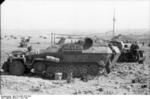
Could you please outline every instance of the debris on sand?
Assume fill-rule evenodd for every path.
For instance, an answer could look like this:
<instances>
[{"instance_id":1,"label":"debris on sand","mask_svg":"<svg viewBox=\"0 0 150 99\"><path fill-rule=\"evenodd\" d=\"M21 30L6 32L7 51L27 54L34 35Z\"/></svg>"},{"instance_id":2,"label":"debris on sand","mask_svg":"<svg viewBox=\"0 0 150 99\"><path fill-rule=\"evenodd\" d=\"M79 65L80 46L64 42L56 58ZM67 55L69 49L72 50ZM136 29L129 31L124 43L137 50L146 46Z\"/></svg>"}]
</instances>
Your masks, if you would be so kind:
<instances>
[{"instance_id":1,"label":"debris on sand","mask_svg":"<svg viewBox=\"0 0 150 99\"><path fill-rule=\"evenodd\" d=\"M98 88L97 91L102 92L103 90L103 88Z\"/></svg>"}]
</instances>

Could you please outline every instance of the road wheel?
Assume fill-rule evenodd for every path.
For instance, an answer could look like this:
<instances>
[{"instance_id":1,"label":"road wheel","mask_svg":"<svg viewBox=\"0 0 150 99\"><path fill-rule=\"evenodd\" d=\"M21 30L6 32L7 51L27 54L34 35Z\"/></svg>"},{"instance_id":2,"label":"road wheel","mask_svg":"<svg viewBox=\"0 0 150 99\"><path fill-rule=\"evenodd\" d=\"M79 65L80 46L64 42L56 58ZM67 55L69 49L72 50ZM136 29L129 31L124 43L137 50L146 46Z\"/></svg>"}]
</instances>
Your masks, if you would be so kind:
<instances>
[{"instance_id":1,"label":"road wheel","mask_svg":"<svg viewBox=\"0 0 150 99\"><path fill-rule=\"evenodd\" d=\"M10 74L19 76L23 74L24 74L25 70L25 68L22 62L20 61L15 60L11 62L9 66L9 72Z\"/></svg>"},{"instance_id":2,"label":"road wheel","mask_svg":"<svg viewBox=\"0 0 150 99\"><path fill-rule=\"evenodd\" d=\"M94 76L96 76L99 72L99 66L95 64L90 64L88 67L88 74Z\"/></svg>"},{"instance_id":3,"label":"road wheel","mask_svg":"<svg viewBox=\"0 0 150 99\"><path fill-rule=\"evenodd\" d=\"M40 62L37 62L33 64L33 68L35 69L35 73L41 75L44 70L45 72L46 68L46 67L44 63Z\"/></svg>"},{"instance_id":4,"label":"road wheel","mask_svg":"<svg viewBox=\"0 0 150 99\"><path fill-rule=\"evenodd\" d=\"M8 72L9 70L9 63L8 62L4 62L3 67L2 65L2 70L3 68L4 72Z\"/></svg>"}]
</instances>

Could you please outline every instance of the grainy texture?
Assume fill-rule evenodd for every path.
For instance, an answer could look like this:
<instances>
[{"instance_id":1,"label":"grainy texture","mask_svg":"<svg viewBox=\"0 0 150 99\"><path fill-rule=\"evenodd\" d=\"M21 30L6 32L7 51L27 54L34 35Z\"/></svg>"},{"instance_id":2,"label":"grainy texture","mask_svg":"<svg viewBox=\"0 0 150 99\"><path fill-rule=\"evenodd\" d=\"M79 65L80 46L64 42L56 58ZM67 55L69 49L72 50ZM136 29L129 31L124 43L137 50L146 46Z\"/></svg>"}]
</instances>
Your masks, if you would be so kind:
<instances>
[{"instance_id":1,"label":"grainy texture","mask_svg":"<svg viewBox=\"0 0 150 99\"><path fill-rule=\"evenodd\" d=\"M112 68L112 72L108 75L102 75L94 79L87 82L84 82L76 78L75 78L73 82L69 84L64 80L60 81L53 80L43 79L40 77L33 75L17 76L7 75L6 73L2 73L1 78L1 94L4 95L17 94L21 94L25 95L25 94L29 95L38 94L102 94L106 95L113 94L124 94L122 95L129 94L150 94L150 89L149 82L150 76L149 78L150 66L150 48L146 45L141 48L145 50L146 59L144 63L145 64L131 63L121 63L117 64ZM27 50L24 48L18 48L19 42L20 41L19 37L16 39L11 38L7 37L8 38L3 38L1 41L2 45L1 46L1 66L7 58L8 57L6 53L9 53L14 50L18 49L23 50ZM33 38L32 37L31 42L34 42L29 45L32 45L34 49L41 48L45 48L49 46L50 44L50 40L48 39L38 38L38 36ZM35 42L40 42L41 43L37 43Z\"/></svg>"}]
</instances>

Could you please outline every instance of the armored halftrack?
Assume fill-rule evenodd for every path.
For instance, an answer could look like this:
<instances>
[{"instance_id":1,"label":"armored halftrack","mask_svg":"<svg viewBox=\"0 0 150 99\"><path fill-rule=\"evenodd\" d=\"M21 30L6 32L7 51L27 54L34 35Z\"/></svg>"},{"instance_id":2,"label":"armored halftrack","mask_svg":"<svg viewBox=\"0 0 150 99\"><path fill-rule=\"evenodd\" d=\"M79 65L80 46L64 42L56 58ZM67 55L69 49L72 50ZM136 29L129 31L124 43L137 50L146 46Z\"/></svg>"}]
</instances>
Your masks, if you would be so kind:
<instances>
[{"instance_id":1,"label":"armored halftrack","mask_svg":"<svg viewBox=\"0 0 150 99\"><path fill-rule=\"evenodd\" d=\"M22 75L33 70L34 70L37 75L48 75L49 77L53 77L55 73L60 72L63 74L63 78L65 78L68 72L72 72L74 78L75 77L81 77L86 75L90 75L95 76L99 74L100 70L102 70L102 67L104 71L105 69L108 74L111 70L111 66L117 61L120 54L118 47L112 46L111 46L107 43L93 38L85 37L85 38L77 40L74 42L68 43L64 38L60 40L57 44L51 46L45 49L41 49L34 51L25 51L27 52L21 51L13 51L9 56L7 60L3 65L4 72L8 72L13 75Z\"/></svg>"},{"instance_id":2,"label":"armored halftrack","mask_svg":"<svg viewBox=\"0 0 150 99\"><path fill-rule=\"evenodd\" d=\"M144 52L142 49L141 51L138 45L139 44L129 43L124 43L123 41L117 40L113 40L109 42L111 45L116 46L118 47L121 53L120 58L119 56L118 62L134 62L143 63L145 59Z\"/></svg>"}]
</instances>

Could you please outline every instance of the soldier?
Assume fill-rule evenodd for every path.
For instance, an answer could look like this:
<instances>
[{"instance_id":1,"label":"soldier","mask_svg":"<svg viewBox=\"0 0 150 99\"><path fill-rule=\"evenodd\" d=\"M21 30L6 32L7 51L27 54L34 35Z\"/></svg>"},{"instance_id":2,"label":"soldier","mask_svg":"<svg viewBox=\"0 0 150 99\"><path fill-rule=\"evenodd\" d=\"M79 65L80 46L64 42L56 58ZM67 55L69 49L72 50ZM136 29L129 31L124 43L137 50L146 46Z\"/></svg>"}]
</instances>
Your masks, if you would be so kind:
<instances>
[{"instance_id":1,"label":"soldier","mask_svg":"<svg viewBox=\"0 0 150 99\"><path fill-rule=\"evenodd\" d=\"M29 55L26 57L26 61L27 59L30 63L32 60L32 54L34 54L34 52L32 46L31 45L27 47L26 55Z\"/></svg>"},{"instance_id":2,"label":"soldier","mask_svg":"<svg viewBox=\"0 0 150 99\"><path fill-rule=\"evenodd\" d=\"M28 52L31 52L33 50L31 45L27 47Z\"/></svg>"},{"instance_id":3,"label":"soldier","mask_svg":"<svg viewBox=\"0 0 150 99\"><path fill-rule=\"evenodd\" d=\"M136 41L131 45L131 46L130 50L134 52L138 51L136 50L139 49L139 47Z\"/></svg>"},{"instance_id":4,"label":"soldier","mask_svg":"<svg viewBox=\"0 0 150 99\"><path fill-rule=\"evenodd\" d=\"M143 40L142 44L144 47L145 44Z\"/></svg>"},{"instance_id":5,"label":"soldier","mask_svg":"<svg viewBox=\"0 0 150 99\"><path fill-rule=\"evenodd\" d=\"M139 53L138 52L139 46L136 41L131 45L130 49L131 53L132 54L134 59L137 60L138 60L139 56Z\"/></svg>"}]
</instances>

